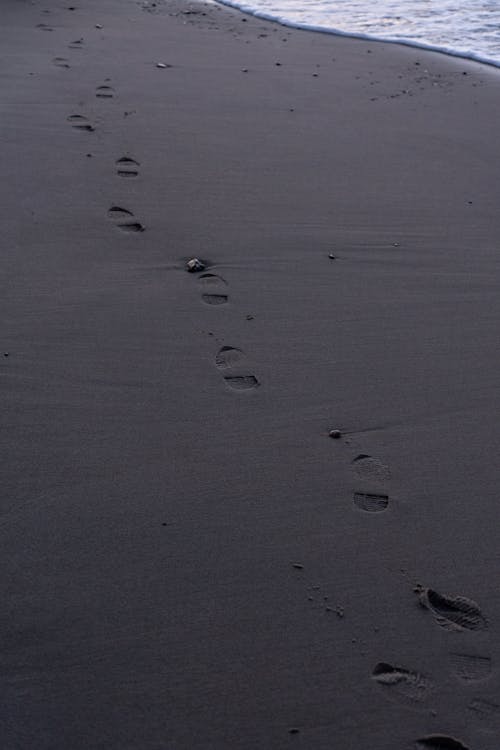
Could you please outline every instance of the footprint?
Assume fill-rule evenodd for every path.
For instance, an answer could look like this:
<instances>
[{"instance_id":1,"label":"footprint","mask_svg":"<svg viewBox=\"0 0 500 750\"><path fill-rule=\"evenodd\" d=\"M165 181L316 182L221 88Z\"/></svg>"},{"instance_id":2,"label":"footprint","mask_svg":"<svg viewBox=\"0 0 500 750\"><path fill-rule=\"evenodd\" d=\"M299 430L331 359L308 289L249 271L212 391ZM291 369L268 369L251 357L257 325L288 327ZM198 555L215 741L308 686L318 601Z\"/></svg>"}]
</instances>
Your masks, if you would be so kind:
<instances>
[{"instance_id":1,"label":"footprint","mask_svg":"<svg viewBox=\"0 0 500 750\"><path fill-rule=\"evenodd\" d=\"M433 684L431 680L424 675L401 667L394 667L386 663L378 663L372 673L372 677L382 689L386 692L387 696L410 705L421 703L426 699L433 688Z\"/></svg>"},{"instance_id":2,"label":"footprint","mask_svg":"<svg viewBox=\"0 0 500 750\"><path fill-rule=\"evenodd\" d=\"M96 129L91 125L86 117L78 114L74 114L67 117L67 121L71 123L72 127L76 129L92 132Z\"/></svg>"},{"instance_id":3,"label":"footprint","mask_svg":"<svg viewBox=\"0 0 500 750\"><path fill-rule=\"evenodd\" d=\"M432 612L438 624L442 627L449 630L468 630L477 631L487 629L487 622L478 605L473 601L467 598L459 596L453 597L442 595L431 589L421 587L417 587L416 592L418 593L421 605Z\"/></svg>"},{"instance_id":4,"label":"footprint","mask_svg":"<svg viewBox=\"0 0 500 750\"><path fill-rule=\"evenodd\" d=\"M108 212L108 217L113 220L117 227L123 231L128 232L142 232L145 228L141 223L137 221L133 213L126 209L116 206L112 206Z\"/></svg>"},{"instance_id":5,"label":"footprint","mask_svg":"<svg viewBox=\"0 0 500 750\"><path fill-rule=\"evenodd\" d=\"M141 164L132 158L124 156L117 160L115 163L117 167L117 174L122 177L128 178L129 177L137 177L139 173L138 168Z\"/></svg>"},{"instance_id":6,"label":"footprint","mask_svg":"<svg viewBox=\"0 0 500 750\"><path fill-rule=\"evenodd\" d=\"M215 274L209 273L203 273L199 278L199 282L202 289L202 299L206 304L213 305L219 305L227 303L228 299L227 288L227 282L221 277Z\"/></svg>"},{"instance_id":7,"label":"footprint","mask_svg":"<svg viewBox=\"0 0 500 750\"><path fill-rule=\"evenodd\" d=\"M475 682L485 680L491 675L491 666L492 662L490 657L471 654L453 653L450 656L453 673L461 680L467 682Z\"/></svg>"},{"instance_id":8,"label":"footprint","mask_svg":"<svg viewBox=\"0 0 500 750\"><path fill-rule=\"evenodd\" d=\"M228 373L223 376L225 381L232 389L241 391L255 389L260 385L259 381L254 375L246 373L241 366L245 360L245 356L242 350L233 347L223 346L216 355L215 360L216 367ZM241 370L244 372L227 372L229 370Z\"/></svg>"},{"instance_id":9,"label":"footprint","mask_svg":"<svg viewBox=\"0 0 500 750\"><path fill-rule=\"evenodd\" d=\"M354 505L361 510L370 513L379 513L384 511L388 508L389 499L388 495L382 494L355 492L353 499Z\"/></svg>"},{"instance_id":10,"label":"footprint","mask_svg":"<svg viewBox=\"0 0 500 750\"><path fill-rule=\"evenodd\" d=\"M374 481L380 483L390 481L391 475L389 468L379 460L367 454L359 454L352 462L355 474L362 480Z\"/></svg>"},{"instance_id":11,"label":"footprint","mask_svg":"<svg viewBox=\"0 0 500 750\"><path fill-rule=\"evenodd\" d=\"M96 94L95 94L97 98L113 98L114 94L114 88L108 85L101 85L96 88Z\"/></svg>"},{"instance_id":12,"label":"footprint","mask_svg":"<svg viewBox=\"0 0 500 750\"><path fill-rule=\"evenodd\" d=\"M71 68L67 59L63 57L55 57L52 62L55 66L68 69Z\"/></svg>"},{"instance_id":13,"label":"footprint","mask_svg":"<svg viewBox=\"0 0 500 750\"><path fill-rule=\"evenodd\" d=\"M477 716L480 720L491 720L500 717L500 706L496 703L482 699L476 698L471 701L467 708Z\"/></svg>"},{"instance_id":14,"label":"footprint","mask_svg":"<svg viewBox=\"0 0 500 750\"><path fill-rule=\"evenodd\" d=\"M470 750L463 743L458 740L448 736L440 735L432 735L427 737L417 740L416 745L417 748L430 748L430 750Z\"/></svg>"}]
</instances>

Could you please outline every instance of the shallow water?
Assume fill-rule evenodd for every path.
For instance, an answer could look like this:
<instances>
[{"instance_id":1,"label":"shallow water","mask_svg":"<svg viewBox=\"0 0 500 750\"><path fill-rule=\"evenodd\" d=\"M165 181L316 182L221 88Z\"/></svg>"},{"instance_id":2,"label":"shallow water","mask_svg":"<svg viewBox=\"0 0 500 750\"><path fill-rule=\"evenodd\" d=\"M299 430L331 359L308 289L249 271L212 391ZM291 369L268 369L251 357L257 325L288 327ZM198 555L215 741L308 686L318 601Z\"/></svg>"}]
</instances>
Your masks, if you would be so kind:
<instances>
[{"instance_id":1,"label":"shallow water","mask_svg":"<svg viewBox=\"0 0 500 750\"><path fill-rule=\"evenodd\" d=\"M437 49L448 53L485 61L500 67L500 0L379 0L274 0L223 0L226 4L291 25L389 41L400 42Z\"/></svg>"}]
</instances>

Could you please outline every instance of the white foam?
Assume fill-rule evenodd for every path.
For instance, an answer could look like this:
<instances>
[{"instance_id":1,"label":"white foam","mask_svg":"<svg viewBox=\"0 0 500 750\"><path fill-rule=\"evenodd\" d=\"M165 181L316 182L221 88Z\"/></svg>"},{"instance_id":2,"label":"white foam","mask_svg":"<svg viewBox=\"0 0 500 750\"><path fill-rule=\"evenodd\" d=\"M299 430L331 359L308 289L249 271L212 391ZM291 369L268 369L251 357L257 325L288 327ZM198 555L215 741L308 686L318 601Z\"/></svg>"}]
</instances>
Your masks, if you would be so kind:
<instances>
[{"instance_id":1,"label":"white foam","mask_svg":"<svg viewBox=\"0 0 500 750\"><path fill-rule=\"evenodd\" d=\"M307 0L252 0L252 4L230 0L216 0L221 3L262 19L277 22L284 26L368 40L399 44L434 51L500 68L500 2L485 2L481 0L457 0L451 4L449 0L437 0L432 5L426 4L426 10L422 11L422 4L414 0L383 0L376 3L371 0L318 0L312 3ZM467 47L459 46L459 39L467 42ZM384 32L384 27L392 30Z\"/></svg>"}]
</instances>

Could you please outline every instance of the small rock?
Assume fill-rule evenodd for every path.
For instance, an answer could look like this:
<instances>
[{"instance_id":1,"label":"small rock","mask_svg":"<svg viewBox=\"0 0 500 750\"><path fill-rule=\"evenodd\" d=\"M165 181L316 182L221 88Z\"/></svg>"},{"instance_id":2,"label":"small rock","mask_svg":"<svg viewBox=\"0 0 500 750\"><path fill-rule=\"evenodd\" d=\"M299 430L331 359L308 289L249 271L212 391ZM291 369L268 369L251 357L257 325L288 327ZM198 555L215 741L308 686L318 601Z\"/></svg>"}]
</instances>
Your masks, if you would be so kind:
<instances>
[{"instance_id":1,"label":"small rock","mask_svg":"<svg viewBox=\"0 0 500 750\"><path fill-rule=\"evenodd\" d=\"M187 262L187 270L192 273L197 272L204 270L206 266L205 265L202 261L197 258L193 258Z\"/></svg>"},{"instance_id":2,"label":"small rock","mask_svg":"<svg viewBox=\"0 0 500 750\"><path fill-rule=\"evenodd\" d=\"M329 432L329 437L331 437L333 439L339 439L343 436L342 435L341 431L337 429L334 429Z\"/></svg>"},{"instance_id":3,"label":"small rock","mask_svg":"<svg viewBox=\"0 0 500 750\"><path fill-rule=\"evenodd\" d=\"M292 563L293 568L294 568L298 570L302 570L304 566L302 564L298 563Z\"/></svg>"},{"instance_id":4,"label":"small rock","mask_svg":"<svg viewBox=\"0 0 500 750\"><path fill-rule=\"evenodd\" d=\"M4 352L4 357L8 357L9 356L9 352Z\"/></svg>"},{"instance_id":5,"label":"small rock","mask_svg":"<svg viewBox=\"0 0 500 750\"><path fill-rule=\"evenodd\" d=\"M158 62L156 65L157 68L163 69L167 68L167 65L164 63Z\"/></svg>"},{"instance_id":6,"label":"small rock","mask_svg":"<svg viewBox=\"0 0 500 750\"><path fill-rule=\"evenodd\" d=\"M335 255L333 253L329 253L328 258L329 256L329 259L333 260L335 259Z\"/></svg>"},{"instance_id":7,"label":"small rock","mask_svg":"<svg viewBox=\"0 0 500 750\"><path fill-rule=\"evenodd\" d=\"M399 247L400 245L400 243L396 242L394 242L393 245L393 247Z\"/></svg>"},{"instance_id":8,"label":"small rock","mask_svg":"<svg viewBox=\"0 0 500 750\"><path fill-rule=\"evenodd\" d=\"M254 319L254 316L252 315L247 315L246 318L246 320L250 321Z\"/></svg>"},{"instance_id":9,"label":"small rock","mask_svg":"<svg viewBox=\"0 0 500 750\"><path fill-rule=\"evenodd\" d=\"M246 73L248 73L248 69L247 68L243 68L241 72Z\"/></svg>"},{"instance_id":10,"label":"small rock","mask_svg":"<svg viewBox=\"0 0 500 750\"><path fill-rule=\"evenodd\" d=\"M289 734L295 735L300 733L300 731L299 729L294 727L289 729Z\"/></svg>"},{"instance_id":11,"label":"small rock","mask_svg":"<svg viewBox=\"0 0 500 750\"><path fill-rule=\"evenodd\" d=\"M100 24L96 24L95 27L97 29L101 29L104 27Z\"/></svg>"}]
</instances>

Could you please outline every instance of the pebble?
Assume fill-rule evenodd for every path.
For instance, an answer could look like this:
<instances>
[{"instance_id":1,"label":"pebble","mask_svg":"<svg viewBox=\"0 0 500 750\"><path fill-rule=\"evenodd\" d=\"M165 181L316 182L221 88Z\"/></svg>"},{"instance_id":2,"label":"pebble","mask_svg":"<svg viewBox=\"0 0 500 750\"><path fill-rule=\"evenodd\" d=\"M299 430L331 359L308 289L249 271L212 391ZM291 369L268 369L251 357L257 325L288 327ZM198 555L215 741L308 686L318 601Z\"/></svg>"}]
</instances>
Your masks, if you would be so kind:
<instances>
[{"instance_id":1,"label":"pebble","mask_svg":"<svg viewBox=\"0 0 500 750\"><path fill-rule=\"evenodd\" d=\"M95 27L97 29L101 29L104 27L100 24L96 24Z\"/></svg>"},{"instance_id":2,"label":"pebble","mask_svg":"<svg viewBox=\"0 0 500 750\"><path fill-rule=\"evenodd\" d=\"M335 258L334 254L333 253L329 253L328 257L330 258L328 259L334 260Z\"/></svg>"},{"instance_id":3,"label":"pebble","mask_svg":"<svg viewBox=\"0 0 500 750\"><path fill-rule=\"evenodd\" d=\"M194 259L190 259L187 263L187 270L190 272L198 272L204 270L206 266L205 265L202 261L197 258L192 258Z\"/></svg>"},{"instance_id":4,"label":"pebble","mask_svg":"<svg viewBox=\"0 0 500 750\"><path fill-rule=\"evenodd\" d=\"M334 429L329 432L329 436L333 439L339 439L343 436L342 435L341 431L337 429Z\"/></svg>"},{"instance_id":5,"label":"pebble","mask_svg":"<svg viewBox=\"0 0 500 750\"><path fill-rule=\"evenodd\" d=\"M293 563L292 565L294 569L302 570L304 566L302 564L298 563Z\"/></svg>"},{"instance_id":6,"label":"pebble","mask_svg":"<svg viewBox=\"0 0 500 750\"><path fill-rule=\"evenodd\" d=\"M164 63L158 62L156 65L157 68L163 69L167 68L167 65Z\"/></svg>"}]
</instances>

